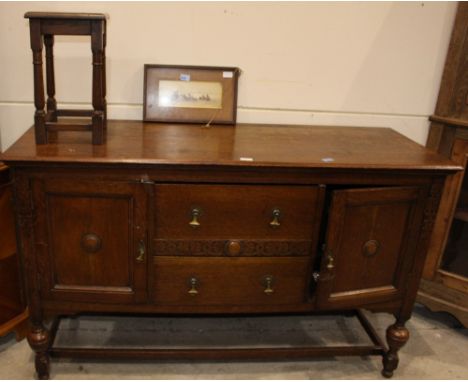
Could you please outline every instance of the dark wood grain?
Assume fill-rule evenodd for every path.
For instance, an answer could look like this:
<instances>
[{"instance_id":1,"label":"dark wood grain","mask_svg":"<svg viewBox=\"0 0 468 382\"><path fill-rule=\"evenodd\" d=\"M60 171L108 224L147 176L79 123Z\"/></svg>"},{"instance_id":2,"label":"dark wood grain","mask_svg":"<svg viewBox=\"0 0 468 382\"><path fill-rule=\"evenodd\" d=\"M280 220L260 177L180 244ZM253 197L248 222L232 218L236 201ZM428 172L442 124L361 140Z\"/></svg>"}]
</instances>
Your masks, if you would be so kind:
<instances>
[{"instance_id":1,"label":"dark wood grain","mask_svg":"<svg viewBox=\"0 0 468 382\"><path fill-rule=\"evenodd\" d=\"M191 311L190 307L195 305L224 305L228 300L231 305L243 306L246 311L249 306L262 305L268 305L271 311L281 311L281 305L302 304L307 302L308 298L307 287L309 279L311 259L307 258L240 258L236 257L226 258L182 257L157 257L154 261L154 271L155 277L153 298L155 303L159 305L177 305L185 308L187 312ZM266 277L271 276L271 292L267 292ZM196 279L192 294L190 294L192 277Z\"/></svg>"},{"instance_id":2,"label":"dark wood grain","mask_svg":"<svg viewBox=\"0 0 468 382\"><path fill-rule=\"evenodd\" d=\"M108 121L107 145L94 147L89 144L88 134L79 132L70 133L64 132L48 145L35 146L33 131L29 130L10 148L1 157L3 161L14 162L60 162L92 164L115 164L119 166L131 164L144 164L237 166L242 168L279 167L365 170L370 169L418 170L439 170L449 172L456 172L460 167L441 155L428 150L390 129L378 128L272 125L257 125L239 124L234 127L216 126L209 128L194 125L145 123L136 121ZM323 158L333 158L333 162L324 162ZM240 158L251 158L253 161L244 161Z\"/></svg>"},{"instance_id":3,"label":"dark wood grain","mask_svg":"<svg viewBox=\"0 0 468 382\"><path fill-rule=\"evenodd\" d=\"M459 2L440 88L438 100L434 115L430 117L431 123L427 146L449 158L461 166L466 168L468 161L468 16L468 2ZM457 204L463 205L464 194L463 189L468 189L465 183L467 178L466 172L460 172L446 179L441 204L435 223L434 231L430 245L423 275L424 281L421 285L419 301L434 310L445 310L450 312L466 325L467 321L467 312L465 304L460 299L460 292L468 301L468 279L455 272L447 272L442 269L444 262L448 260L447 244Z\"/></svg>"},{"instance_id":4,"label":"dark wood grain","mask_svg":"<svg viewBox=\"0 0 468 382\"><path fill-rule=\"evenodd\" d=\"M25 336L24 329L24 324L27 320L27 313L25 310L25 304L22 293L22 284L16 242L15 224L12 195L12 188L9 177L9 170L4 164L0 162L0 337L12 331L16 331L18 340Z\"/></svg>"},{"instance_id":5,"label":"dark wood grain","mask_svg":"<svg viewBox=\"0 0 468 382\"><path fill-rule=\"evenodd\" d=\"M384 372L388 377L397 366L398 349L407 341L405 325L411 314L444 181L462 168L441 155L420 146L389 129L348 127L278 126L260 125L214 126L208 129L194 125L152 124L133 121L109 121L106 144L93 146L84 132L62 132L46 145L35 145L33 131L29 131L2 156L15 173L16 214L31 311L30 345L36 352L38 376L48 376L49 334L43 323L45 316L92 312L172 314L235 314L313 312L360 308L391 313L397 318L388 335L389 350L384 349L380 342L365 348L337 348L317 350L292 350L289 354L385 354ZM262 357L275 352L256 353L246 351L245 356ZM331 263L328 251L321 251L324 241L335 257ZM88 354L99 357L105 351L91 350ZM63 354L79 354L70 350L58 349ZM192 357L203 357L195 348ZM107 352L119 356L131 352ZM163 357L173 353L159 352Z\"/></svg>"},{"instance_id":6,"label":"dark wood grain","mask_svg":"<svg viewBox=\"0 0 468 382\"><path fill-rule=\"evenodd\" d=\"M34 232L37 239L37 252L43 254L37 260L37 265L41 270L41 283L42 295L52 299L64 299L81 301L130 302L146 301L146 271L147 257L137 259L137 254L141 246L146 251L147 246L146 225L146 199L140 186L123 182L102 182L49 180L32 184L34 202L38 210L38 223ZM95 237L94 247L92 241Z\"/></svg>"},{"instance_id":7,"label":"dark wood grain","mask_svg":"<svg viewBox=\"0 0 468 382\"><path fill-rule=\"evenodd\" d=\"M416 213L421 191L417 188L372 188L355 190L334 191L330 212L327 241L322 263L321 277L319 281L319 298L318 303L321 308L345 308L358 305L364 301L391 299L399 298L406 285L404 274L408 272L409 251L412 244L409 238L415 234L412 227L420 226L421 215ZM369 253L366 249L366 244L370 241L374 244L375 250Z\"/></svg>"},{"instance_id":8,"label":"dark wood grain","mask_svg":"<svg viewBox=\"0 0 468 382\"><path fill-rule=\"evenodd\" d=\"M216 238L237 239L268 238L272 239L313 240L317 239L323 203L324 188L305 186L279 186L207 185L190 184L178 185L158 185L155 189L155 231L156 237L171 239L211 239ZM193 227L189 224L192 219L192 209L196 209L200 212L197 218L198 226ZM276 209L279 214L277 226L269 224L274 220L273 213Z\"/></svg>"},{"instance_id":9,"label":"dark wood grain","mask_svg":"<svg viewBox=\"0 0 468 382\"><path fill-rule=\"evenodd\" d=\"M437 103L434 115L442 117L449 117L462 118L466 120L468 108L466 102L466 94L468 82L468 76L466 54L468 47L468 42L466 38L468 31L468 4L465 2L459 2L448 51L443 74Z\"/></svg>"}]
</instances>

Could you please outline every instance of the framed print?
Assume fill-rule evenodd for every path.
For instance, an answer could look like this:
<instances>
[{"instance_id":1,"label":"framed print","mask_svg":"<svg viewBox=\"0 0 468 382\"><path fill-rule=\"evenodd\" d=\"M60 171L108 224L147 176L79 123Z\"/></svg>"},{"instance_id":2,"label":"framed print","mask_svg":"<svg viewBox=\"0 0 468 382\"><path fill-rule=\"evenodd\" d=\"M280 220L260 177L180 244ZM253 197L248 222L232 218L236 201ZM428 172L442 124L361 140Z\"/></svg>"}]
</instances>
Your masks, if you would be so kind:
<instances>
[{"instance_id":1,"label":"framed print","mask_svg":"<svg viewBox=\"0 0 468 382\"><path fill-rule=\"evenodd\" d=\"M221 124L235 124L237 111L237 83L240 70L234 67L214 67L192 66L160 65L153 65L145 64L144 69L144 94L143 121L201 123L208 124L212 123Z\"/></svg>"}]
</instances>

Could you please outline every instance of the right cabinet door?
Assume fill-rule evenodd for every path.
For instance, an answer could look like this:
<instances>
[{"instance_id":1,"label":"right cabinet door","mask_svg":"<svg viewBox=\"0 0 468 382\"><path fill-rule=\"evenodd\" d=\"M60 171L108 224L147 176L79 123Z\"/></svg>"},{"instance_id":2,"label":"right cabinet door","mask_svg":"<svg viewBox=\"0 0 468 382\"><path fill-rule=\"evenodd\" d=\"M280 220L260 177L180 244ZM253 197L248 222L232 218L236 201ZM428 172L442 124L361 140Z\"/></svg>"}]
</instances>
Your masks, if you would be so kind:
<instances>
[{"instance_id":1,"label":"right cabinet door","mask_svg":"<svg viewBox=\"0 0 468 382\"><path fill-rule=\"evenodd\" d=\"M386 187L382 188L352 189L333 191L331 205L329 212L327 232L317 291L317 307L327 309L353 308L398 299L404 289L405 277L409 270L416 246L422 216L421 189L417 187Z\"/></svg>"}]
</instances>

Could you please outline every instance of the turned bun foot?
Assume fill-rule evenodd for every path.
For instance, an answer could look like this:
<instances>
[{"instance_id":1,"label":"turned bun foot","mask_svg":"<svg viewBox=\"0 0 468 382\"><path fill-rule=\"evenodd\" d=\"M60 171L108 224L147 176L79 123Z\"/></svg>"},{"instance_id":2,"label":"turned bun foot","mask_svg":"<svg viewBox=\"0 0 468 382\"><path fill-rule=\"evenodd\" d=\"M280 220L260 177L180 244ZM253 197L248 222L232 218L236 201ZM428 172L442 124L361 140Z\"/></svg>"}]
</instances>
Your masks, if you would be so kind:
<instances>
[{"instance_id":1,"label":"turned bun foot","mask_svg":"<svg viewBox=\"0 0 468 382\"><path fill-rule=\"evenodd\" d=\"M49 378L49 357L47 353L43 353L43 354L36 353L35 358L35 366L37 375L37 379L42 380L48 380Z\"/></svg>"},{"instance_id":2,"label":"turned bun foot","mask_svg":"<svg viewBox=\"0 0 468 382\"><path fill-rule=\"evenodd\" d=\"M391 378L393 375L393 371L386 371L384 368L381 372L382 376L386 378Z\"/></svg>"},{"instance_id":3,"label":"turned bun foot","mask_svg":"<svg viewBox=\"0 0 468 382\"><path fill-rule=\"evenodd\" d=\"M30 346L35 352L35 367L38 379L49 379L49 354L48 356L49 340L50 339L49 332L41 325L33 325L28 334L27 339Z\"/></svg>"},{"instance_id":4,"label":"turned bun foot","mask_svg":"<svg viewBox=\"0 0 468 382\"><path fill-rule=\"evenodd\" d=\"M394 370L398 367L399 359L398 355L398 351L405 345L409 338L409 331L401 324L395 323L388 328L386 332L386 336L389 349L383 358L383 366L382 375L386 378L392 378Z\"/></svg>"}]
</instances>

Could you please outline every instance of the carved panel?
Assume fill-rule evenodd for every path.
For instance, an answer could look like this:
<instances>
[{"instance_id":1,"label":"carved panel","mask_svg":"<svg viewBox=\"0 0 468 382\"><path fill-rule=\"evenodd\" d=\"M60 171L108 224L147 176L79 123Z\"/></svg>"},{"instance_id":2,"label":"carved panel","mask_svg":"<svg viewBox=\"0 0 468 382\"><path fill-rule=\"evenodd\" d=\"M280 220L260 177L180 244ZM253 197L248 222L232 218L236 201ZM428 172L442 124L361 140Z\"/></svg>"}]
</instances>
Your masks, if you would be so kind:
<instances>
[{"instance_id":1,"label":"carved panel","mask_svg":"<svg viewBox=\"0 0 468 382\"><path fill-rule=\"evenodd\" d=\"M227 245L231 240L174 240L154 239L154 254L157 256L217 256L230 255ZM303 241L299 240L295 241L271 240L236 240L240 245L240 249L237 256L307 256L311 254L312 241Z\"/></svg>"},{"instance_id":2,"label":"carved panel","mask_svg":"<svg viewBox=\"0 0 468 382\"><path fill-rule=\"evenodd\" d=\"M422 222L421 234L420 238L425 239L429 237L432 231L435 221L443 188L443 182L437 182L432 185L428 196L424 211L423 224Z\"/></svg>"}]
</instances>

